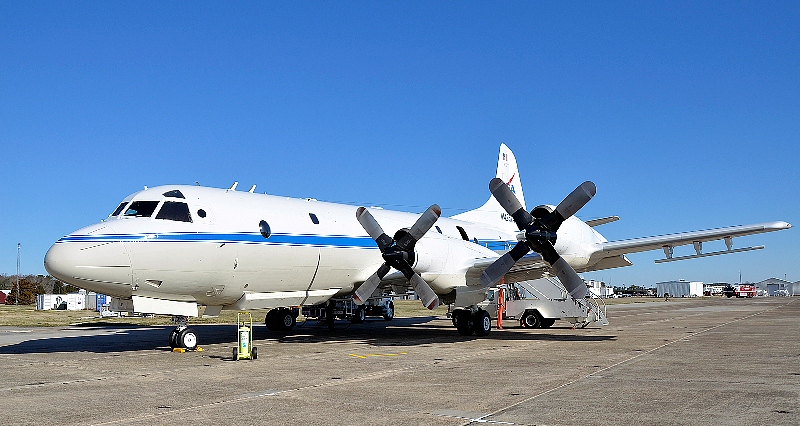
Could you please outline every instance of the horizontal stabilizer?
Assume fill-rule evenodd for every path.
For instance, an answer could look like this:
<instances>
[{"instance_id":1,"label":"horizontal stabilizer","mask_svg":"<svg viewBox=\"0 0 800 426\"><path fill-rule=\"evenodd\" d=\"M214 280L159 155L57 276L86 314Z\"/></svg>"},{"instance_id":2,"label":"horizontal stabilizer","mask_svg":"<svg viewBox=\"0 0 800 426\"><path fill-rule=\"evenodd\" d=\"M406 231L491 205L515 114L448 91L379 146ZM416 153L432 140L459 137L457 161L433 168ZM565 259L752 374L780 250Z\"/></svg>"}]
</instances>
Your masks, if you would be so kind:
<instances>
[{"instance_id":1,"label":"horizontal stabilizer","mask_svg":"<svg viewBox=\"0 0 800 426\"><path fill-rule=\"evenodd\" d=\"M607 217L595 219L585 221L586 224L591 227L595 227L598 226L617 221L620 219L619 216L610 216L608 217Z\"/></svg>"}]
</instances>

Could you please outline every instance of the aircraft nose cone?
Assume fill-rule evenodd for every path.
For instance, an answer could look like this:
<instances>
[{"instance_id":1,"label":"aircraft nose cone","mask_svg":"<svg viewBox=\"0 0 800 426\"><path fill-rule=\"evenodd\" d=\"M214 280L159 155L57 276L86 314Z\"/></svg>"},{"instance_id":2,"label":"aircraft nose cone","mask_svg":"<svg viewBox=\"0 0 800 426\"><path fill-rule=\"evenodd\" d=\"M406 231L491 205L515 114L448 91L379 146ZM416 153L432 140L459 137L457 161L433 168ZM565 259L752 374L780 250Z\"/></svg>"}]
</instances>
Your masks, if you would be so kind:
<instances>
[{"instance_id":1,"label":"aircraft nose cone","mask_svg":"<svg viewBox=\"0 0 800 426\"><path fill-rule=\"evenodd\" d=\"M45 268L50 275L62 281L84 289L95 291L104 294L121 296L129 293L132 273L132 265L124 243L117 241L113 241L113 236L99 232L86 234L79 231L61 239L50 248L45 256L44 263Z\"/></svg>"},{"instance_id":2,"label":"aircraft nose cone","mask_svg":"<svg viewBox=\"0 0 800 426\"><path fill-rule=\"evenodd\" d=\"M73 247L70 247L66 244L56 242L47 252L44 259L44 266L47 272L52 276L63 282L71 283L74 279L75 273L76 257L73 252L75 251Z\"/></svg>"}]
</instances>

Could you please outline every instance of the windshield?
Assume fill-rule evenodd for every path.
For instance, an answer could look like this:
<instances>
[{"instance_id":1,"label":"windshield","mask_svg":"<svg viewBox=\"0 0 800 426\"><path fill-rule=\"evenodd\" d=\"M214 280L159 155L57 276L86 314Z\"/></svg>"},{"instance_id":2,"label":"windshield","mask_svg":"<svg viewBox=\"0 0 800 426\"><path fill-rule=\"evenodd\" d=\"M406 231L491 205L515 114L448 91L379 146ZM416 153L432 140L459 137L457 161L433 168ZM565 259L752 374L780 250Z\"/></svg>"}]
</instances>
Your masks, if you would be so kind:
<instances>
[{"instance_id":1,"label":"windshield","mask_svg":"<svg viewBox=\"0 0 800 426\"><path fill-rule=\"evenodd\" d=\"M122 202L115 210L111 215L112 217L115 216L119 215L127 204L129 203L127 202Z\"/></svg>"},{"instance_id":2,"label":"windshield","mask_svg":"<svg viewBox=\"0 0 800 426\"><path fill-rule=\"evenodd\" d=\"M153 213L157 207L159 203L158 201L134 201L127 209L124 214L125 217L150 217Z\"/></svg>"},{"instance_id":3,"label":"windshield","mask_svg":"<svg viewBox=\"0 0 800 426\"><path fill-rule=\"evenodd\" d=\"M186 203L180 202L166 201L160 210L155 219L161 219L186 222L192 222L192 221L188 205Z\"/></svg>"}]
</instances>

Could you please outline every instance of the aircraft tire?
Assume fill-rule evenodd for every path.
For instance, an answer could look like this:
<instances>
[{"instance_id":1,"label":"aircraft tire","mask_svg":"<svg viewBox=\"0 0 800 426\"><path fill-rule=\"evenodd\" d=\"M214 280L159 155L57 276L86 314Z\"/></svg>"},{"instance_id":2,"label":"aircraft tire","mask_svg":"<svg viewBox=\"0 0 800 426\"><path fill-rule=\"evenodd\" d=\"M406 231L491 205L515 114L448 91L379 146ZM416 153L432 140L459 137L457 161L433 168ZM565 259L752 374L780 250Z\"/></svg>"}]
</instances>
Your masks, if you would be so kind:
<instances>
[{"instance_id":1,"label":"aircraft tire","mask_svg":"<svg viewBox=\"0 0 800 426\"><path fill-rule=\"evenodd\" d=\"M278 320L278 309L272 309L266 314L265 319L265 324L269 331L280 331Z\"/></svg>"},{"instance_id":2,"label":"aircraft tire","mask_svg":"<svg viewBox=\"0 0 800 426\"><path fill-rule=\"evenodd\" d=\"M170 347L174 349L175 348L179 347L178 343L177 342L177 337L178 331L177 329L173 329L170 334L169 337L169 341Z\"/></svg>"},{"instance_id":3,"label":"aircraft tire","mask_svg":"<svg viewBox=\"0 0 800 426\"><path fill-rule=\"evenodd\" d=\"M393 302L390 301L386 308L382 318L386 321L391 321L394 317L394 307Z\"/></svg>"},{"instance_id":4,"label":"aircraft tire","mask_svg":"<svg viewBox=\"0 0 800 426\"><path fill-rule=\"evenodd\" d=\"M178 343L179 347L184 348L188 350L192 350L196 349L198 340L196 333L192 328L186 328L179 332L176 338L176 342Z\"/></svg>"},{"instance_id":5,"label":"aircraft tire","mask_svg":"<svg viewBox=\"0 0 800 426\"><path fill-rule=\"evenodd\" d=\"M258 354L257 347L253 346L251 350L251 360L256 360L258 356Z\"/></svg>"},{"instance_id":6,"label":"aircraft tire","mask_svg":"<svg viewBox=\"0 0 800 426\"><path fill-rule=\"evenodd\" d=\"M237 361L238 359L238 348L236 347L235 346L232 350L232 359L233 361Z\"/></svg>"},{"instance_id":7,"label":"aircraft tire","mask_svg":"<svg viewBox=\"0 0 800 426\"><path fill-rule=\"evenodd\" d=\"M459 310L454 313L455 319L455 323L458 333L463 336L470 336L474 331L472 324L472 316L470 312L466 310Z\"/></svg>"},{"instance_id":8,"label":"aircraft tire","mask_svg":"<svg viewBox=\"0 0 800 426\"><path fill-rule=\"evenodd\" d=\"M282 331L291 331L296 323L296 318L293 314L291 310L287 308L280 308L277 313L276 317L279 323L278 329Z\"/></svg>"},{"instance_id":9,"label":"aircraft tire","mask_svg":"<svg viewBox=\"0 0 800 426\"><path fill-rule=\"evenodd\" d=\"M473 316L472 323L475 335L481 337L487 336L491 330L491 318L488 312L482 310L478 310Z\"/></svg>"}]
</instances>

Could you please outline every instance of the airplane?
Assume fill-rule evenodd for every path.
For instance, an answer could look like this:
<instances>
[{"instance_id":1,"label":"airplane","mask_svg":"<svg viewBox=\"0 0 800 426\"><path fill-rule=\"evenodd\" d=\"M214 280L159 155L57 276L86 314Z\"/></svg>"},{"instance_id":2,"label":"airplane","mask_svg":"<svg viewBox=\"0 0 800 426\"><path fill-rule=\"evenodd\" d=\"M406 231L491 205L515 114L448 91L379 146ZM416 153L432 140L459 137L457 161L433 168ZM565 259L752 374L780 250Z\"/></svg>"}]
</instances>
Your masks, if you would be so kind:
<instances>
[{"instance_id":1,"label":"airplane","mask_svg":"<svg viewBox=\"0 0 800 426\"><path fill-rule=\"evenodd\" d=\"M76 286L114 297L117 309L141 313L171 315L177 324L168 337L172 347L195 349L198 335L188 325L189 317L218 315L223 310L267 310L265 322L269 329L289 332L295 324L298 306L332 305L331 298L351 297L359 306L391 286L413 288L425 307L435 309L440 303L452 305L453 322L459 334L485 336L491 331L490 315L476 306L487 297L488 289L500 282L517 282L555 275L574 298L583 298L588 290L578 273L633 265L625 254L663 249L666 257L659 261L674 261L760 249L764 246L733 249L732 238L792 228L788 222L778 221L608 242L595 228L620 219L615 216L583 221L573 215L597 193L594 183L587 181L580 185L557 206L543 205L527 210L516 157L504 143L500 146L496 176L490 183L491 198L479 208L442 219L440 207L434 204L422 214L417 214L255 193L255 185L248 191L236 191L236 182L228 189L186 185L148 187L126 197L106 220L70 233L54 243L45 256L44 267L53 277ZM727 250L703 254L702 243L724 239ZM673 247L693 244L696 255L673 257Z\"/></svg>"}]
</instances>

